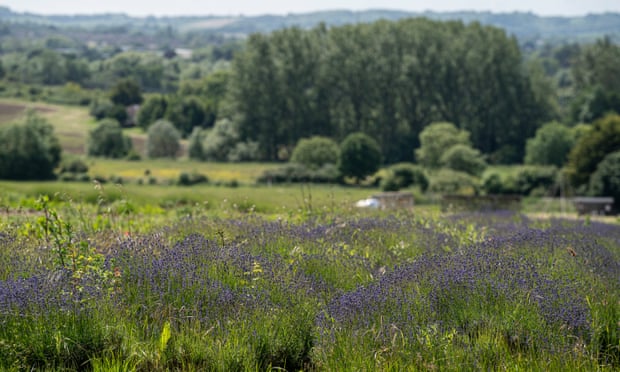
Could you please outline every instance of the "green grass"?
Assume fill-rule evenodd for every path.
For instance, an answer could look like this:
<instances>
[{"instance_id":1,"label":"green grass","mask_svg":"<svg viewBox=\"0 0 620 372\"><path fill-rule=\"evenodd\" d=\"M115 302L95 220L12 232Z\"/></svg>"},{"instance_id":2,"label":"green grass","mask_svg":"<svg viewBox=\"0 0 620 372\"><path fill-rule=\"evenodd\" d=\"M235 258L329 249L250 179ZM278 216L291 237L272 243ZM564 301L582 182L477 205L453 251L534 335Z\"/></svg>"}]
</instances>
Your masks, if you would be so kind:
<instances>
[{"instance_id":1,"label":"green grass","mask_svg":"<svg viewBox=\"0 0 620 372\"><path fill-rule=\"evenodd\" d=\"M158 159L154 160L148 159L137 161L114 160L99 158L88 158L87 162L90 176L102 176L108 178L112 176L121 177L131 182L141 179L148 182L149 178L154 177L158 183L176 181L181 172L197 172L205 175L212 181L226 182L235 181L247 185L254 184L256 179L267 169L272 169L280 165L272 163L223 163L201 162L185 159L174 160L170 159Z\"/></svg>"}]
</instances>

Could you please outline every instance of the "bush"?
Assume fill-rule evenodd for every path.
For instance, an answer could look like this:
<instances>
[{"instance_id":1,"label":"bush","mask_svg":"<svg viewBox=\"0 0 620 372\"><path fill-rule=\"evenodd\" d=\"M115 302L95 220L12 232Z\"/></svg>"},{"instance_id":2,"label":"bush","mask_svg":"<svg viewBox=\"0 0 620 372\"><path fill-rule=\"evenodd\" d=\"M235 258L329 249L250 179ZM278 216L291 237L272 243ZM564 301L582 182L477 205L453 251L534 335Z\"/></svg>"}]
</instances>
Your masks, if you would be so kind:
<instances>
[{"instance_id":1,"label":"bush","mask_svg":"<svg viewBox=\"0 0 620 372\"><path fill-rule=\"evenodd\" d=\"M353 177L358 184L361 179L377 171L381 165L382 159L381 150L379 145L372 137L360 132L349 134L340 145L340 159L339 164L340 170L343 176Z\"/></svg>"},{"instance_id":2,"label":"bush","mask_svg":"<svg viewBox=\"0 0 620 372\"><path fill-rule=\"evenodd\" d=\"M573 186L578 187L582 185L587 185L591 176L596 170L599 163L609 154L620 150L620 115L614 114L610 114L598 120L580 136L569 154L568 171L571 182Z\"/></svg>"},{"instance_id":3,"label":"bush","mask_svg":"<svg viewBox=\"0 0 620 372\"><path fill-rule=\"evenodd\" d=\"M468 145L462 144L457 144L448 148L440 158L440 164L445 167L449 168L453 170L463 172L475 176L480 176L487 166L486 162L481 154L479 150L475 149Z\"/></svg>"},{"instance_id":4,"label":"bush","mask_svg":"<svg viewBox=\"0 0 620 372\"><path fill-rule=\"evenodd\" d=\"M316 170L312 170L301 164L295 163L288 163L283 166L275 169L267 170L258 178L257 182L262 183L303 183L307 182L320 183L336 183L341 182L341 175L337 167L332 164L327 164Z\"/></svg>"},{"instance_id":5,"label":"bush","mask_svg":"<svg viewBox=\"0 0 620 372\"><path fill-rule=\"evenodd\" d=\"M89 133L87 145L87 151L88 155L112 158L121 158L127 155L132 146L131 140L123 134L121 126L116 120L110 119L103 119L96 128Z\"/></svg>"},{"instance_id":6,"label":"bush","mask_svg":"<svg viewBox=\"0 0 620 372\"><path fill-rule=\"evenodd\" d=\"M400 163L391 166L387 170L387 176L381 180L381 187L383 191L396 191L414 185L419 186L421 191L427 191L429 184L428 178L422 168L410 163Z\"/></svg>"},{"instance_id":7,"label":"bush","mask_svg":"<svg viewBox=\"0 0 620 372\"><path fill-rule=\"evenodd\" d=\"M156 95L148 98L140 108L137 119L137 124L146 131L150 125L159 120L164 118L165 116L168 105L167 99L162 95Z\"/></svg>"},{"instance_id":8,"label":"bush","mask_svg":"<svg viewBox=\"0 0 620 372\"><path fill-rule=\"evenodd\" d=\"M164 157L175 158L180 148L180 143L179 143L181 136L174 126L169 121L163 120L159 120L149 127L147 141L147 155L151 158L160 158Z\"/></svg>"},{"instance_id":9,"label":"bush","mask_svg":"<svg viewBox=\"0 0 620 372\"><path fill-rule=\"evenodd\" d=\"M190 186L198 184L204 184L209 182L208 176L195 172L189 173L185 172L181 172L179 176L177 184L183 186Z\"/></svg>"},{"instance_id":10,"label":"bush","mask_svg":"<svg viewBox=\"0 0 620 372\"><path fill-rule=\"evenodd\" d=\"M61 163L59 171L61 173L87 173L89 169L86 163L82 159L76 158L72 158L68 159L64 159Z\"/></svg>"},{"instance_id":11,"label":"bush","mask_svg":"<svg viewBox=\"0 0 620 372\"><path fill-rule=\"evenodd\" d=\"M23 121L12 125L0 126L0 178L16 180L45 180L54 178L54 171L60 162L62 152L58 139L54 133L53 128L46 120L40 117L34 111L29 111Z\"/></svg>"},{"instance_id":12,"label":"bush","mask_svg":"<svg viewBox=\"0 0 620 372\"><path fill-rule=\"evenodd\" d=\"M571 129L557 122L553 122L544 125L537 130L535 137L527 140L526 147L526 151L524 163L530 165L552 165L560 167L565 163L567 156L574 144L575 140L575 135Z\"/></svg>"},{"instance_id":13,"label":"bush","mask_svg":"<svg viewBox=\"0 0 620 372\"><path fill-rule=\"evenodd\" d=\"M125 158L128 161L140 161L142 158L140 154L136 151L133 149L131 149L128 153Z\"/></svg>"},{"instance_id":14,"label":"bush","mask_svg":"<svg viewBox=\"0 0 620 372\"><path fill-rule=\"evenodd\" d=\"M239 142L227 153L227 160L231 162L251 161L258 159L259 150L259 146L258 142Z\"/></svg>"},{"instance_id":15,"label":"bush","mask_svg":"<svg viewBox=\"0 0 620 372\"><path fill-rule=\"evenodd\" d=\"M430 189L432 192L444 194L477 194L480 187L478 179L466 173L452 170L450 169L441 169L430 178Z\"/></svg>"},{"instance_id":16,"label":"bush","mask_svg":"<svg viewBox=\"0 0 620 372\"><path fill-rule=\"evenodd\" d=\"M616 205L620 204L620 151L617 151L606 156L601 163L597 166L597 170L593 173L590 179L590 186L589 190L591 195L596 196L610 196L614 198Z\"/></svg>"},{"instance_id":17,"label":"bush","mask_svg":"<svg viewBox=\"0 0 620 372\"><path fill-rule=\"evenodd\" d=\"M320 168L326 164L336 164L338 163L340 151L337 143L333 140L326 137L317 136L309 138L301 139L293 151L290 160L292 162L302 164L311 169L316 169Z\"/></svg>"},{"instance_id":18,"label":"bush","mask_svg":"<svg viewBox=\"0 0 620 372\"><path fill-rule=\"evenodd\" d=\"M234 123L227 119L223 119L216 122L214 127L210 130L208 132L203 143L203 151L205 159L213 161L229 161L229 154L234 151L236 145L239 140L239 135L236 127Z\"/></svg>"},{"instance_id":19,"label":"bush","mask_svg":"<svg viewBox=\"0 0 620 372\"><path fill-rule=\"evenodd\" d=\"M424 128L419 135L420 143L420 148L415 151L417 162L428 168L439 168L441 164L440 160L442 155L451 147L458 144L470 146L470 132L459 129L452 123L441 122L439 123L433 123Z\"/></svg>"},{"instance_id":20,"label":"bush","mask_svg":"<svg viewBox=\"0 0 620 372\"><path fill-rule=\"evenodd\" d=\"M553 166L523 166L525 167L520 167L514 175L514 186L517 192L522 195L528 195L535 194L538 196L547 195L554 192L553 188L557 185L558 169Z\"/></svg>"},{"instance_id":21,"label":"bush","mask_svg":"<svg viewBox=\"0 0 620 372\"><path fill-rule=\"evenodd\" d=\"M514 177L502 177L502 175L496 172L491 172L486 174L482 182L482 188L486 194L518 194L514 181Z\"/></svg>"},{"instance_id":22,"label":"bush","mask_svg":"<svg viewBox=\"0 0 620 372\"><path fill-rule=\"evenodd\" d=\"M188 153L190 159L199 160L204 160L205 156L204 154L203 143L205 135L203 129L199 127L195 127L192 132L189 138Z\"/></svg>"}]
</instances>

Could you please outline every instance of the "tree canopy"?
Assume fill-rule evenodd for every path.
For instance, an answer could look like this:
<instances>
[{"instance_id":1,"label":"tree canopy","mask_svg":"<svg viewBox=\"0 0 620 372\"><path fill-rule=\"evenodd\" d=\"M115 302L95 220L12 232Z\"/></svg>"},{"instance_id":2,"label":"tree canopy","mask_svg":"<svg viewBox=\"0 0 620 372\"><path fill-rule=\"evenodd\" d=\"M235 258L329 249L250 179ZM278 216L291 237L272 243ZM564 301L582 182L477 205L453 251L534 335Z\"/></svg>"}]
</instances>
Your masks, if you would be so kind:
<instances>
[{"instance_id":1,"label":"tree canopy","mask_svg":"<svg viewBox=\"0 0 620 372\"><path fill-rule=\"evenodd\" d=\"M10 125L0 126L0 179L25 180L45 180L54 178L54 170L60 162L62 150L52 127L48 122L33 111L29 111L23 119L16 123Z\"/></svg>"},{"instance_id":2,"label":"tree canopy","mask_svg":"<svg viewBox=\"0 0 620 372\"><path fill-rule=\"evenodd\" d=\"M350 133L360 131L376 139L382 150L382 157L389 163L413 159L412 149L418 147L419 133L431 122L448 121L469 132L473 146L486 154L496 154L492 159L503 162L519 162L523 157L526 138L531 137L540 123L547 119L547 105L534 93L532 84L521 63L522 57L515 39L508 37L503 30L474 23L466 25L461 22L439 22L426 19L410 19L397 22L386 21L329 28L322 26L306 31L296 28L277 31L270 35L258 34L250 36L244 49L235 55L230 82L230 102L233 107L241 138L259 142L262 160L277 160L280 147L293 148L299 139L319 135L328 136L340 141Z\"/></svg>"}]
</instances>

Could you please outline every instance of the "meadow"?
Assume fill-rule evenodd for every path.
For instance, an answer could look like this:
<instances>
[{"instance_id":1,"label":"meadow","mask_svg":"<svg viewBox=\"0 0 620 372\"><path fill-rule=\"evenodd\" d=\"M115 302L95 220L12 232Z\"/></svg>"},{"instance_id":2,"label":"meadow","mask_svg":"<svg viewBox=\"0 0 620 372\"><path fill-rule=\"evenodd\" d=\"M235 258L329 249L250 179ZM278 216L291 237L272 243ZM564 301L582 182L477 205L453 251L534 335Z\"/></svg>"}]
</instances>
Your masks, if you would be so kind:
<instances>
[{"instance_id":1,"label":"meadow","mask_svg":"<svg viewBox=\"0 0 620 372\"><path fill-rule=\"evenodd\" d=\"M141 192L177 193L183 188L155 186L92 187L93 196L79 184L46 183L41 185L2 183L4 191L14 186L13 196L22 191L19 208L8 198L0 227L0 370L188 371L285 370L617 370L620 365L620 226L588 220L534 219L514 212L441 214L431 206L397 211L357 210L349 202L361 196L347 189L311 188L251 188L199 187L185 188L186 195L215 195L206 203L192 202L166 207L138 197ZM244 207L237 201L216 198L247 194Z\"/></svg>"}]
</instances>

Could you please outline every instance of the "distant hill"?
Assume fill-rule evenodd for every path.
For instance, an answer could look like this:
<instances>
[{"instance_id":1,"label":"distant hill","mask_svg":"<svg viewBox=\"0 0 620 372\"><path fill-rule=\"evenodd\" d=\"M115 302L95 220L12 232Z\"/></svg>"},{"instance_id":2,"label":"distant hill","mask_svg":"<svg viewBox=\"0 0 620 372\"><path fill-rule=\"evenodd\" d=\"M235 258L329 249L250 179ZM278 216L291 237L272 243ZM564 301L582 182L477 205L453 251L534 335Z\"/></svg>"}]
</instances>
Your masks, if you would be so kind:
<instances>
[{"instance_id":1,"label":"distant hill","mask_svg":"<svg viewBox=\"0 0 620 372\"><path fill-rule=\"evenodd\" d=\"M502 28L522 41L541 39L548 40L590 41L608 35L613 42L620 42L620 13L605 13L574 17L545 17L523 12L503 13L479 12L412 12L385 10L351 11L342 10L282 15L243 16L237 17L209 15L201 16L152 17L132 17L125 14L61 15L48 16L29 13L17 13L6 7L0 7L0 22L9 23L25 23L73 28L80 27L94 28L107 27L118 27L145 32L156 29L171 27L180 32L201 32L243 36L256 32L266 33L288 27L311 28L321 23L331 26L355 23L376 21L381 19L396 20L411 17L425 17L436 20L461 20L466 23L477 22Z\"/></svg>"}]
</instances>

